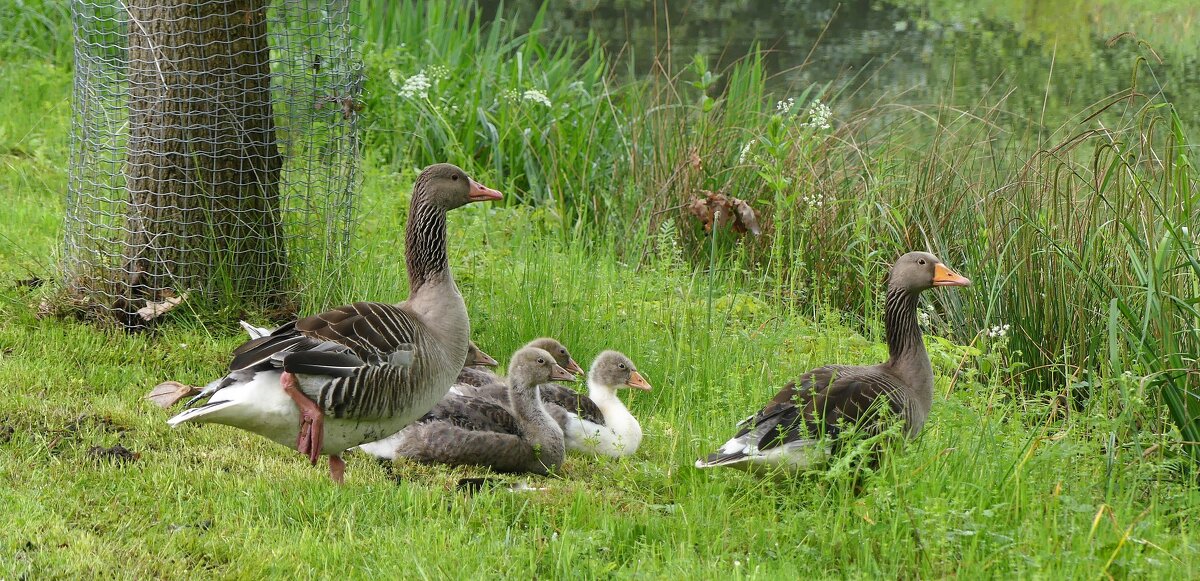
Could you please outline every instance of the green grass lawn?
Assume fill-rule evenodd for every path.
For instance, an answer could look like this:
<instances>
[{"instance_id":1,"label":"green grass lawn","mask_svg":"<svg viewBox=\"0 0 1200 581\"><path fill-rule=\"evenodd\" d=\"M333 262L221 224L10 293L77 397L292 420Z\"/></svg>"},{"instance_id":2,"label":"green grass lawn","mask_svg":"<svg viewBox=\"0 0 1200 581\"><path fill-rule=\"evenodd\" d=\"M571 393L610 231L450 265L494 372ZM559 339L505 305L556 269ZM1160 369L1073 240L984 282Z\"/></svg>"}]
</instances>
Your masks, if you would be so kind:
<instances>
[{"instance_id":1,"label":"green grass lawn","mask_svg":"<svg viewBox=\"0 0 1200 581\"><path fill-rule=\"evenodd\" d=\"M70 321L35 316L44 291L18 283L33 276L52 280L64 200L69 73L39 65L7 63L0 80L24 89L0 93L0 184L6 204L0 214L0 531L0 578L323 576L398 578L528 577L882 577L1189 578L1199 576L1195 530L1200 494L1182 478L1171 454L1173 436L1141 429L1143 420L1162 416L1136 381L1091 398L1083 409L1066 410L1054 397L1027 397L1007 379L1005 343L980 340L969 348L928 337L938 377L933 413L921 437L886 460L858 494L842 468L781 484L730 471L699 472L690 464L728 436L732 426L802 370L825 363L869 363L886 357L882 342L859 334L835 311L779 303L762 284L730 272L700 273L664 251L635 267L620 261L606 242L569 242L545 210L472 207L452 213L451 264L468 303L476 342L501 359L538 334L557 336L585 363L605 347L629 353L656 389L624 396L647 433L641 451L625 461L571 457L556 477L527 479L548 491L519 493L498 489L468 495L455 489L457 479L484 471L398 464L394 476L361 454L349 458L346 486L334 486L323 467L311 468L296 452L222 425L168 429L165 413L141 398L153 385L168 379L200 384L219 374L240 337L236 327L184 312L151 334L125 335ZM403 214L412 177L369 166L360 211L363 217L345 279L310 310L353 299L398 301L407 294L401 254ZM134 455L118 458L99 452L119 444ZM886 266L879 262L867 284L877 284Z\"/></svg>"}]
</instances>

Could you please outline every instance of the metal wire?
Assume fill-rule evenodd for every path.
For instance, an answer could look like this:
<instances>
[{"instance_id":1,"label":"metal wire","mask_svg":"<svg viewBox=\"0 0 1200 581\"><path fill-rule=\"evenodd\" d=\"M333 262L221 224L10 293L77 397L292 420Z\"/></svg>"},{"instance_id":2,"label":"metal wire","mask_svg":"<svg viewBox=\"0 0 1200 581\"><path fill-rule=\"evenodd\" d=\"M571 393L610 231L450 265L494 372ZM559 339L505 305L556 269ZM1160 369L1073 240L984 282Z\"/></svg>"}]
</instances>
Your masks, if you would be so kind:
<instances>
[{"instance_id":1,"label":"metal wire","mask_svg":"<svg viewBox=\"0 0 1200 581\"><path fill-rule=\"evenodd\" d=\"M296 297L305 286L327 280L344 259L349 245L353 198L359 184L358 100L363 70L353 51L350 0L174 0L170 2L73 0L75 63L68 192L62 264L66 287L75 306L133 325L145 317L146 309L184 293L288 315L297 308Z\"/></svg>"}]
</instances>

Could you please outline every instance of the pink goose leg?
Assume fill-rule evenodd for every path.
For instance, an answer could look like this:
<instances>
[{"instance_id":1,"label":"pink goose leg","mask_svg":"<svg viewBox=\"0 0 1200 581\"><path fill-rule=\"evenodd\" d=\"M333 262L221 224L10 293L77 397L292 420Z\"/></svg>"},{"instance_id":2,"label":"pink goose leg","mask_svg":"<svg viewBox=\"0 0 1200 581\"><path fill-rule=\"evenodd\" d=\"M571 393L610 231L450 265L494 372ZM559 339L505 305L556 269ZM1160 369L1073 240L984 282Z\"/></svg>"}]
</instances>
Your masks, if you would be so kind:
<instances>
[{"instance_id":1,"label":"pink goose leg","mask_svg":"<svg viewBox=\"0 0 1200 581\"><path fill-rule=\"evenodd\" d=\"M300 409L301 417L297 448L300 453L309 457L311 463L315 466L319 458L323 442L323 412L316 404L299 390L297 380L291 372L283 372L280 377L280 382L285 392L290 396ZM333 461L331 456L331 472L333 472ZM335 475L334 480L340 480Z\"/></svg>"}]
</instances>

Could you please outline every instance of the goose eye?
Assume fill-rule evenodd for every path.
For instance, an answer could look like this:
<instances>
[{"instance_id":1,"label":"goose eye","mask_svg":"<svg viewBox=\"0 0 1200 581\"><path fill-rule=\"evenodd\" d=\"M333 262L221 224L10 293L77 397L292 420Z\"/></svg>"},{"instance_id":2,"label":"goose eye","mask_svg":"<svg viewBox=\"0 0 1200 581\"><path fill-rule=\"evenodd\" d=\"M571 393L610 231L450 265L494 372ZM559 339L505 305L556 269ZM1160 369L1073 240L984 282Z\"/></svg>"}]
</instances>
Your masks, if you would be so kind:
<instances>
[{"instance_id":1,"label":"goose eye","mask_svg":"<svg viewBox=\"0 0 1200 581\"><path fill-rule=\"evenodd\" d=\"M454 175L452 175L452 180L457 181L459 178L460 177L456 174Z\"/></svg>"},{"instance_id":2,"label":"goose eye","mask_svg":"<svg viewBox=\"0 0 1200 581\"><path fill-rule=\"evenodd\" d=\"M623 370L626 369L626 365L624 363L620 363L619 362L618 367Z\"/></svg>"},{"instance_id":3,"label":"goose eye","mask_svg":"<svg viewBox=\"0 0 1200 581\"><path fill-rule=\"evenodd\" d=\"M542 358L538 358L537 361L538 364L545 364L545 360Z\"/></svg>"},{"instance_id":4,"label":"goose eye","mask_svg":"<svg viewBox=\"0 0 1200 581\"><path fill-rule=\"evenodd\" d=\"M567 353L566 348L560 350L560 352L561 354L566 355Z\"/></svg>"},{"instance_id":5,"label":"goose eye","mask_svg":"<svg viewBox=\"0 0 1200 581\"><path fill-rule=\"evenodd\" d=\"M922 258L923 259L919 259L918 262L920 265L924 265L926 264L926 260Z\"/></svg>"}]
</instances>

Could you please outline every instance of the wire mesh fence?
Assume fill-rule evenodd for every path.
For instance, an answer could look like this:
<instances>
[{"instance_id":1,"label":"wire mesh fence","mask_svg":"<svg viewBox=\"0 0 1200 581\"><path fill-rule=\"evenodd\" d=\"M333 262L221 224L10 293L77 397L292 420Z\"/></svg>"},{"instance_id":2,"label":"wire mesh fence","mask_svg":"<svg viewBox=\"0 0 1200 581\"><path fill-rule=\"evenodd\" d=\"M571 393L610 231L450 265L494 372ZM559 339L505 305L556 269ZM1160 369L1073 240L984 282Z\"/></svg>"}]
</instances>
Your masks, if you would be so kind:
<instances>
[{"instance_id":1,"label":"wire mesh fence","mask_svg":"<svg viewBox=\"0 0 1200 581\"><path fill-rule=\"evenodd\" d=\"M359 145L357 135L361 66L354 54L349 0L73 0L75 63L70 166L62 268L71 306L136 327L178 302L212 301L283 317L296 312L298 293L307 285L325 281L344 260L350 234L353 196L358 186Z\"/></svg>"}]
</instances>

